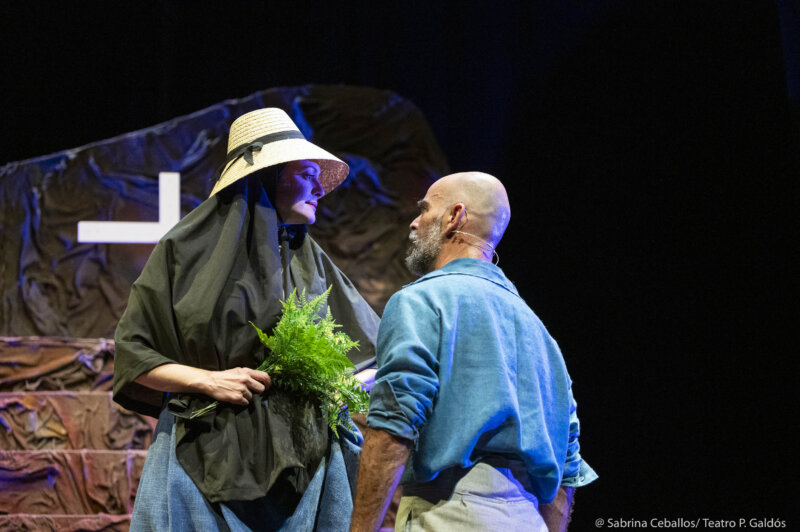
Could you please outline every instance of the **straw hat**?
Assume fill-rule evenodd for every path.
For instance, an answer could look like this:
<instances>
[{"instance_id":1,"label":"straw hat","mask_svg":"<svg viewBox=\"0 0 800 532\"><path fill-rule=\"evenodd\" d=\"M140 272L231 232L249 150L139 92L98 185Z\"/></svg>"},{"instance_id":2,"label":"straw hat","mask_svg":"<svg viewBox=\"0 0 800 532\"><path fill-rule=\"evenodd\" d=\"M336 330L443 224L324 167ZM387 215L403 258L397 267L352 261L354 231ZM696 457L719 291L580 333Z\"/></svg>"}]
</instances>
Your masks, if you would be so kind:
<instances>
[{"instance_id":1,"label":"straw hat","mask_svg":"<svg viewBox=\"0 0 800 532\"><path fill-rule=\"evenodd\" d=\"M295 124L283 110L276 108L266 108L250 112L239 117L231 125L226 159L219 178L211 191L211 197L225 187L242 178L257 171L274 165L297 160L313 160L320 165L320 182L326 194L340 184L347 176L349 172L348 165L333 155L306 140Z\"/></svg>"}]
</instances>

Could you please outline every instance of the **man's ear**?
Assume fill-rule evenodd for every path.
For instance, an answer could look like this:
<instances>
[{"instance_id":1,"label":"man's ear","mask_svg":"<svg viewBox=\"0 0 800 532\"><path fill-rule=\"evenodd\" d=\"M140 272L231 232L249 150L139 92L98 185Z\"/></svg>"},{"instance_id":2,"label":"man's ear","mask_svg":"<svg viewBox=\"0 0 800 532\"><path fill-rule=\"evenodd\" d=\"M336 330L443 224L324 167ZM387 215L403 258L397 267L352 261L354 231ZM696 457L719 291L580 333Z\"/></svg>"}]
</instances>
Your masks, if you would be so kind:
<instances>
[{"instance_id":1,"label":"man's ear","mask_svg":"<svg viewBox=\"0 0 800 532\"><path fill-rule=\"evenodd\" d=\"M462 203L456 203L449 209L448 218L444 224L445 234L449 235L460 227L466 220L466 206Z\"/></svg>"}]
</instances>

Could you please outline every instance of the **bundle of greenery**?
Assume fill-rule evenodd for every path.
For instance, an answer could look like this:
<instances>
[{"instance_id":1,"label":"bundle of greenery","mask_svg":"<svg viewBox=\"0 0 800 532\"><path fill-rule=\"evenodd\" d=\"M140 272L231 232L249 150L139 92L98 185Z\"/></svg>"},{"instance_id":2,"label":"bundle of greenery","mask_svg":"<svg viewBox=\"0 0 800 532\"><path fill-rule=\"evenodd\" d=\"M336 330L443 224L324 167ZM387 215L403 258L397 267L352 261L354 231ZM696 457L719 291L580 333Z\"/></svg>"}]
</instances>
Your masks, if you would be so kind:
<instances>
[{"instance_id":1,"label":"bundle of greenery","mask_svg":"<svg viewBox=\"0 0 800 532\"><path fill-rule=\"evenodd\" d=\"M354 428L348 413L367 413L369 396L353 373L354 367L346 355L353 348L358 348L358 342L351 340L347 334L341 331L335 332L339 325L335 323L329 307L325 318L319 318L319 311L327 300L331 286L324 293L308 302L304 290L298 297L295 289L286 301L282 302L282 315L270 336L250 322L256 330L260 340L268 349L267 357L256 369L266 372L273 378L272 388L318 403L327 417L328 425L338 438L337 428L340 423L350 430ZM192 413L191 419L214 410L219 403L215 402Z\"/></svg>"}]
</instances>

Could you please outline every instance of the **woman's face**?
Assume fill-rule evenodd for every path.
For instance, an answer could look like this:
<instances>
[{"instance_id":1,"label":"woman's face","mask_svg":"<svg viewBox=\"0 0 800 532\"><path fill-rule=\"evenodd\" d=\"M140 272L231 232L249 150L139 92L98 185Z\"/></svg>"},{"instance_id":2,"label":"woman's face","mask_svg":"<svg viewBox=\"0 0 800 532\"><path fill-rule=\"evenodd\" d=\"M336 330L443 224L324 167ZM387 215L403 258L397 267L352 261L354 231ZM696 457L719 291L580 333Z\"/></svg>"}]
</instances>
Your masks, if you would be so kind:
<instances>
[{"instance_id":1,"label":"woman's face","mask_svg":"<svg viewBox=\"0 0 800 532\"><path fill-rule=\"evenodd\" d=\"M286 163L277 183L276 194L276 209L283 223L288 224L313 224L315 220L318 201L324 194L324 190L319 181L320 167L317 163L309 160L301 160Z\"/></svg>"}]
</instances>

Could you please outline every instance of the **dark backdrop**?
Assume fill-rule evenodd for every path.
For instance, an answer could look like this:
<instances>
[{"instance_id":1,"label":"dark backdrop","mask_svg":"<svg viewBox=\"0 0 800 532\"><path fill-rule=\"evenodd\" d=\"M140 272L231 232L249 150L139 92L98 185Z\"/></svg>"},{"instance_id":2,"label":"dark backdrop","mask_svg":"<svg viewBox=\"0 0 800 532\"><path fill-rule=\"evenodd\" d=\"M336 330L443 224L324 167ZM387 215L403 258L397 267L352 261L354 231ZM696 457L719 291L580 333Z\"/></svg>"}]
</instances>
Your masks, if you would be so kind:
<instances>
[{"instance_id":1,"label":"dark backdrop","mask_svg":"<svg viewBox=\"0 0 800 532\"><path fill-rule=\"evenodd\" d=\"M796 269L790 269L790 250L797 236L798 119L797 62L800 11L794 1L643 2L619 0L608 2L494 3L410 8L399 3L352 2L346 7L241 2L29 3L0 7L2 136L0 162L21 160L146 127L221 101L271 87L342 83L389 89L415 102L429 119L453 171L477 169L496 174L506 183L512 202L513 220L499 251L503 268L561 344L574 381L583 427L583 452L602 478L577 494L574 530L593 530L595 519L708 518L781 518L797 525L798 471L794 437L797 422Z\"/></svg>"}]
</instances>

